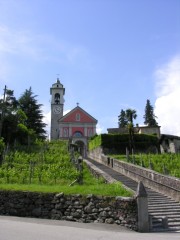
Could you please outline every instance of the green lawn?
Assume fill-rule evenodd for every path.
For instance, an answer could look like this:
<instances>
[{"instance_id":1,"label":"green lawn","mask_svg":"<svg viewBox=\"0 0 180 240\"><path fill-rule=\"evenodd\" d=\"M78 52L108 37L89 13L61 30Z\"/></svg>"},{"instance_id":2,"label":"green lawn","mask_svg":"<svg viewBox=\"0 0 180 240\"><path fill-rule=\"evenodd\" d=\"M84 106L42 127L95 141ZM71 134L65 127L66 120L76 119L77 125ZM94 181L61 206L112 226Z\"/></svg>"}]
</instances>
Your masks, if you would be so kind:
<instances>
[{"instance_id":1,"label":"green lawn","mask_svg":"<svg viewBox=\"0 0 180 240\"><path fill-rule=\"evenodd\" d=\"M37 192L52 193L57 192L62 192L65 194L80 194L85 195L90 194L106 196L122 196L126 197L134 195L133 194L125 189L118 183L117 184L113 183L114 184L104 184L88 185L90 186L84 185L76 185L69 187L71 186L65 186L51 185L53 186L47 185L35 185L33 184L29 185L9 184L0 184L0 190L7 190L26 191Z\"/></svg>"}]
</instances>

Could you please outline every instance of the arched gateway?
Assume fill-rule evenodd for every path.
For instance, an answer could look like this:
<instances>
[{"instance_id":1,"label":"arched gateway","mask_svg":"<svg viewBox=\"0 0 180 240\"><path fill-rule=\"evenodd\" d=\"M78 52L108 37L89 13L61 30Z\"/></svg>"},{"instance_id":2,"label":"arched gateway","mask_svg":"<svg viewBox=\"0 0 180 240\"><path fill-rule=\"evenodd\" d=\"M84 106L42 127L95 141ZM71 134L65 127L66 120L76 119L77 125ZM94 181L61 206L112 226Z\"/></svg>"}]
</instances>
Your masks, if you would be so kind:
<instances>
[{"instance_id":1,"label":"arched gateway","mask_svg":"<svg viewBox=\"0 0 180 240\"><path fill-rule=\"evenodd\" d=\"M65 90L63 86L57 78L57 83L53 84L50 90L51 96L52 94L51 109L51 140L61 139L68 140L72 143L78 145L80 149L82 156L85 156L86 154L87 149L88 145L88 139L96 134L96 130L97 120L94 118L88 113L83 109L79 106L79 102L76 107L69 112L67 114L63 115L64 102L63 95L65 94ZM57 95L58 97L58 102L57 99Z\"/></svg>"}]
</instances>

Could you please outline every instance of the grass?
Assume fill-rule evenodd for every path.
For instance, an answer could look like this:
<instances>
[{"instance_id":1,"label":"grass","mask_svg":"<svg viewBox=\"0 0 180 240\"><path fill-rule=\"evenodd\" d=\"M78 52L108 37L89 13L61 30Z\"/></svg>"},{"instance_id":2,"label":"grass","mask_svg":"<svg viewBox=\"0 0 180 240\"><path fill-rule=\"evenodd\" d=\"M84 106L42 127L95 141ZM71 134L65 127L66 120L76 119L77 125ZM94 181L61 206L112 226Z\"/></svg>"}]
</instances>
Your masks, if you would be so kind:
<instances>
[{"instance_id":1,"label":"grass","mask_svg":"<svg viewBox=\"0 0 180 240\"><path fill-rule=\"evenodd\" d=\"M0 190L23 191L37 192L48 193L55 193L62 192L65 194L79 194L86 195L91 194L105 196L122 196L126 197L134 195L129 191L123 188L120 183L114 183L112 184L101 184L91 185L87 187L86 185L76 185L69 187L71 186L64 186L52 185L54 186L46 185L37 185L33 184L29 185L25 184L21 185L17 184L0 184Z\"/></svg>"},{"instance_id":2,"label":"grass","mask_svg":"<svg viewBox=\"0 0 180 240\"><path fill-rule=\"evenodd\" d=\"M34 184L16 184L18 183L10 184L5 184L1 183L0 186L0 190L8 190L23 191L40 192L47 193L64 192L64 194L80 194L84 195L91 194L105 196L122 196L126 197L134 195L133 194L133 193L124 188L121 184L122 183L118 183L108 184L104 183L102 179L98 179L94 178L88 170L86 166L84 166L83 173L83 184L81 185L77 184L77 183L71 186L69 186L71 182L69 181L64 181L55 185L53 184L46 185Z\"/></svg>"}]
</instances>

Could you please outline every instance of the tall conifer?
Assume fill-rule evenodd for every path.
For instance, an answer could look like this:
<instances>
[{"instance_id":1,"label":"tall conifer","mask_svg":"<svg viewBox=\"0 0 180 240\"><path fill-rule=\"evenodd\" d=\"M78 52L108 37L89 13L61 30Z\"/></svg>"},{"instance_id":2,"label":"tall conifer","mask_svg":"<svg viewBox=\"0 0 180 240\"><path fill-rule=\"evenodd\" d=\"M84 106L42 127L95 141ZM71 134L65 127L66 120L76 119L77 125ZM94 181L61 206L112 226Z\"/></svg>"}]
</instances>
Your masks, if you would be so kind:
<instances>
[{"instance_id":1,"label":"tall conifer","mask_svg":"<svg viewBox=\"0 0 180 240\"><path fill-rule=\"evenodd\" d=\"M151 104L149 99L148 98L146 104L145 108L145 112L144 119L145 119L144 124L148 125L149 126L158 126L158 123L156 121L156 116L154 114L154 109L152 105Z\"/></svg>"},{"instance_id":2,"label":"tall conifer","mask_svg":"<svg viewBox=\"0 0 180 240\"><path fill-rule=\"evenodd\" d=\"M19 99L20 107L25 113L27 117L26 125L28 129L31 129L36 133L37 137L44 139L45 139L46 135L46 132L44 128L46 127L46 125L43 121L43 116L41 108L43 106L42 104L38 104L37 99L37 95L33 95L35 94L32 92L31 86L28 91L27 88L25 91Z\"/></svg>"}]
</instances>

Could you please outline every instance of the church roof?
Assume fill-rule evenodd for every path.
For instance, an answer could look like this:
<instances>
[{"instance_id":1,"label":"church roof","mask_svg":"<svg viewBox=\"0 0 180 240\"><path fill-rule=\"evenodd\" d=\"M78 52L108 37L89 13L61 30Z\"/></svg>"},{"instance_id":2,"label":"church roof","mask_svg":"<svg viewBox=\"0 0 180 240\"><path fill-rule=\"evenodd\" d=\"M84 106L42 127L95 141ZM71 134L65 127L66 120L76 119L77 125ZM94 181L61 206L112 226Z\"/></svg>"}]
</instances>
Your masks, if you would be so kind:
<instances>
[{"instance_id":1,"label":"church roof","mask_svg":"<svg viewBox=\"0 0 180 240\"><path fill-rule=\"evenodd\" d=\"M60 117L59 122L72 122L70 123L74 122L87 123L95 123L96 125L97 121L97 120L88 113L85 110L78 106L77 106L69 112L61 118ZM77 116L79 113L80 118L78 119L77 120Z\"/></svg>"}]
</instances>

